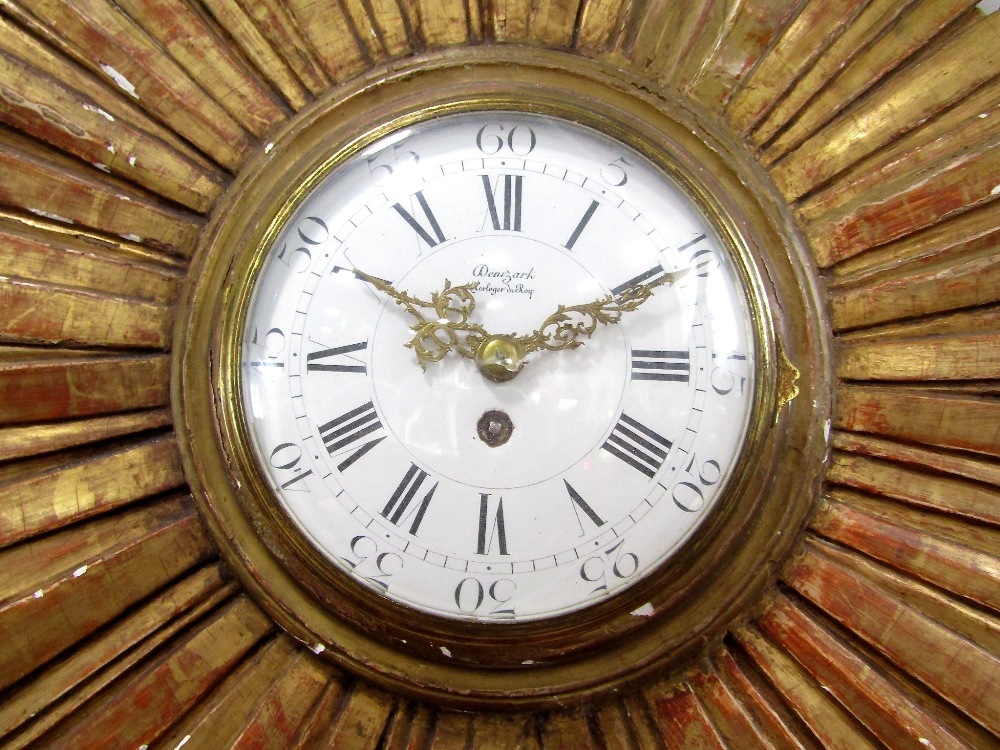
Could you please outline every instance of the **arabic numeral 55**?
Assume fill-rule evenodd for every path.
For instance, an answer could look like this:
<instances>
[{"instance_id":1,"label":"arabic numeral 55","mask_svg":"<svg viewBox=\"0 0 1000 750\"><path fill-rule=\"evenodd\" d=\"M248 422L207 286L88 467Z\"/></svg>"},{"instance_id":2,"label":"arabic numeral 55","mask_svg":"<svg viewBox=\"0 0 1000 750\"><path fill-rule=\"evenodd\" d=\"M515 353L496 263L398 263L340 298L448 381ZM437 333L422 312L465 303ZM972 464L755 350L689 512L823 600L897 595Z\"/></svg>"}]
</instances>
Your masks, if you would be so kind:
<instances>
[{"instance_id":1,"label":"arabic numeral 55","mask_svg":"<svg viewBox=\"0 0 1000 750\"><path fill-rule=\"evenodd\" d=\"M400 144L397 143L383 149L376 154L366 159L373 185L379 187L386 186L397 169L409 165L415 165L419 163L421 157L414 151L400 148Z\"/></svg>"},{"instance_id":2,"label":"arabic numeral 55","mask_svg":"<svg viewBox=\"0 0 1000 750\"><path fill-rule=\"evenodd\" d=\"M384 590L388 590L390 583L390 578L404 568L404 561L400 555L391 551L381 551L378 545L372 538L365 535L358 535L351 540L350 549L354 558L343 557L342 560L360 577Z\"/></svg>"}]
</instances>

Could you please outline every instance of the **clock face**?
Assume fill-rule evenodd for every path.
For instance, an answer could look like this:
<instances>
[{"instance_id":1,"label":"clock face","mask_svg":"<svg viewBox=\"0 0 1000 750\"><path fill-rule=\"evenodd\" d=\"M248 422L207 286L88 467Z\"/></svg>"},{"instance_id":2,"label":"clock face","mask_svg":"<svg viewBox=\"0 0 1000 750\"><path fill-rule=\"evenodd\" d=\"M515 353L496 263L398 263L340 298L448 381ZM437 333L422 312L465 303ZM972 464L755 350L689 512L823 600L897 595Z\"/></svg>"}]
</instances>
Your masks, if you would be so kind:
<instances>
[{"instance_id":1,"label":"clock face","mask_svg":"<svg viewBox=\"0 0 1000 750\"><path fill-rule=\"evenodd\" d=\"M447 115L391 133L344 161L309 190L283 221L259 267L244 319L239 385L246 424L262 474L288 517L330 565L375 593L436 616L506 623L554 617L598 603L647 576L681 548L711 513L741 456L754 402L756 359L750 301L736 263L692 198L651 161L612 137L561 119L512 111Z\"/></svg>"}]
</instances>

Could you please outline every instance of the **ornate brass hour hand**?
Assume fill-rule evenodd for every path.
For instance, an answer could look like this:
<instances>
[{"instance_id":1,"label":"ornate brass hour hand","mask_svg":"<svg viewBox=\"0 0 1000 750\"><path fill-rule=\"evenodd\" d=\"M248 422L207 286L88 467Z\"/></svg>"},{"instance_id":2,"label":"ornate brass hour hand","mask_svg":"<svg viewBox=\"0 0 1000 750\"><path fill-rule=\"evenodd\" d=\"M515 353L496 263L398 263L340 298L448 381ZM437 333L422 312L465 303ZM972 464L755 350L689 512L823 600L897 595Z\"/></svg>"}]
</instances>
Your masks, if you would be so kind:
<instances>
[{"instance_id":1,"label":"ornate brass hour hand","mask_svg":"<svg viewBox=\"0 0 1000 750\"><path fill-rule=\"evenodd\" d=\"M583 339L591 337L599 325L617 324L624 313L635 310L651 297L655 288L671 285L691 272L703 268L707 263L667 273L648 283L637 283L627 287L616 295L607 295L589 303L570 306L560 305L554 313L547 318L537 330L527 335L514 337L524 354L545 349L552 351L577 348L585 343Z\"/></svg>"},{"instance_id":2,"label":"ornate brass hour hand","mask_svg":"<svg viewBox=\"0 0 1000 750\"><path fill-rule=\"evenodd\" d=\"M394 300L417 320L411 325L414 335L405 345L414 350L421 368L426 369L427 363L441 361L452 349L468 359L475 359L476 352L489 336L483 326L468 322L475 308L475 300L472 293L478 286L478 282L454 287L447 279L441 292L433 292L430 301L423 300L403 291L398 290L389 283L377 277L372 276L353 268L354 274ZM424 311L433 312L434 317L430 319L424 315Z\"/></svg>"}]
</instances>

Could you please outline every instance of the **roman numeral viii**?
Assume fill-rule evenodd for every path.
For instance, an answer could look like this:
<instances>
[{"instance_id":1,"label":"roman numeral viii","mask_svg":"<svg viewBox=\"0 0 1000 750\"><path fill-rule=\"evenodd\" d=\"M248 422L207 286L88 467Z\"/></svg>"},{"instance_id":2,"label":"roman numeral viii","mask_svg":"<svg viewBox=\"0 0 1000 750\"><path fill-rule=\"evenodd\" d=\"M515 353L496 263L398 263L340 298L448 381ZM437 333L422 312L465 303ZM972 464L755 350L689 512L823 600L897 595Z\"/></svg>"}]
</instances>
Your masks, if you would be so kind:
<instances>
[{"instance_id":1,"label":"roman numeral viii","mask_svg":"<svg viewBox=\"0 0 1000 750\"><path fill-rule=\"evenodd\" d=\"M318 432L329 454L332 456L354 449L338 464L337 469L342 472L352 465L385 438L385 434L364 442L360 442L365 438L383 429L374 408L373 403L369 402L318 427Z\"/></svg>"},{"instance_id":2,"label":"roman numeral viii","mask_svg":"<svg viewBox=\"0 0 1000 750\"><path fill-rule=\"evenodd\" d=\"M656 350L644 350L632 349L631 380L651 380L655 381L690 382L690 353L686 351Z\"/></svg>"},{"instance_id":3,"label":"roman numeral viii","mask_svg":"<svg viewBox=\"0 0 1000 750\"><path fill-rule=\"evenodd\" d=\"M489 176L481 175L491 222L494 230L506 230L521 231L521 212L523 188L523 177L506 174L502 176L503 191L501 196L502 206L498 207L496 199L496 188L491 184Z\"/></svg>"},{"instance_id":4,"label":"roman numeral viii","mask_svg":"<svg viewBox=\"0 0 1000 750\"><path fill-rule=\"evenodd\" d=\"M413 463L400 482L380 514L398 527L409 520L409 534L416 535L433 496L438 486L437 482L429 489L418 504L411 505L428 474Z\"/></svg>"},{"instance_id":5,"label":"roman numeral viii","mask_svg":"<svg viewBox=\"0 0 1000 750\"><path fill-rule=\"evenodd\" d=\"M446 239L422 192L418 190L414 195L424 220L429 225L429 229L424 226L421 221L416 218L399 203L394 204L393 207L427 245L433 247Z\"/></svg>"},{"instance_id":6,"label":"roman numeral viii","mask_svg":"<svg viewBox=\"0 0 1000 750\"><path fill-rule=\"evenodd\" d=\"M672 442L623 413L602 448L641 473L652 479L663 464L672 446Z\"/></svg>"}]
</instances>

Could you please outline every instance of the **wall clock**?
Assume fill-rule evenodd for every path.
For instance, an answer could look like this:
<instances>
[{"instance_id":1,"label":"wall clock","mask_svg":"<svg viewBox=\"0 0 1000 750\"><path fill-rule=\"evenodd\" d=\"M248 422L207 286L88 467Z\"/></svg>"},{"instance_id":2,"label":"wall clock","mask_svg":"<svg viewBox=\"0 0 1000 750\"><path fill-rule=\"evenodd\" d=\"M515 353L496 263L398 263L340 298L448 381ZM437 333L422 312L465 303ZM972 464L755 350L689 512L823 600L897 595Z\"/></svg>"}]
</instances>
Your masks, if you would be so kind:
<instances>
[{"instance_id":1,"label":"wall clock","mask_svg":"<svg viewBox=\"0 0 1000 750\"><path fill-rule=\"evenodd\" d=\"M281 579L256 580L281 616L308 621L286 601L289 587L311 601L308 639L333 648L334 658L360 662L414 690L454 697L463 679L460 702L551 698L615 685L635 670L614 653L627 633L650 668L683 653L743 589L743 576L727 576L721 559L750 548L739 536L755 525L796 523L794 511L769 521L764 488L803 477L791 464L779 469L775 451L796 432L784 408L797 391L801 340L775 322L765 272L795 273L787 243L765 250L776 225L740 182L735 168L673 118L590 70L558 71L542 53L507 61L489 56L417 66L405 76L389 76L326 103L278 139L221 223L190 299L191 326L183 376L188 421L210 415L217 429L192 428L191 458L207 481L202 498L243 555L258 552L283 571ZM435 665L412 681L404 664L415 657ZM703 619L692 633L679 612ZM661 646L672 627L679 644ZM754 555L773 552L763 541Z\"/></svg>"},{"instance_id":2,"label":"wall clock","mask_svg":"<svg viewBox=\"0 0 1000 750\"><path fill-rule=\"evenodd\" d=\"M0 9L0 394L0 733L4 747L644 748L649 747L994 747L1000 734L997 470L998 136L995 3L955 0L629 2L600 0L334 2L323 0L7 0ZM283 504L276 489L295 478L295 454L256 442L241 393L249 315L282 231L297 236L296 214L339 168L408 126L499 112L575 122L645 157L688 197L734 268L749 311L766 313L765 335L753 324L755 398L739 454L698 527L636 582L577 610L500 622L393 599L336 565ZM600 325L579 350L529 352L524 370L496 388L523 388L543 368L618 345L629 396L634 326L690 283L682 278L659 287L618 325ZM481 178L469 187L487 234L514 233L520 173L523 235L559 227L527 223L537 172L492 174L497 230ZM491 319L479 289L466 324L527 337L557 308L603 300L603 294L560 298L516 328ZM510 446L528 424L506 407L484 424L484 435ZM426 476L408 510L439 480L426 514L443 498L445 467L410 459ZM445 279L419 287L416 261L406 275L378 277L426 302ZM426 367L430 377L478 365L454 349ZM446 239L438 249L462 242L427 186L422 192ZM798 397L782 401L783 355L800 370ZM372 340L370 356L389 314L417 318L383 295ZM387 462L388 436L341 473L349 479L369 461ZM413 191L396 201L437 240ZM571 253L582 253L609 204L600 202ZM583 484L565 478L600 520L612 519ZM391 496L409 471L405 458L375 495ZM314 364L366 367L377 380L374 360L315 359ZM477 517L456 540L479 550ZM518 538L503 494L507 551ZM563 485L559 499L592 520ZM307 370L304 375L358 377L358 372ZM431 257L417 230L406 239ZM622 412L678 443L623 405Z\"/></svg>"}]
</instances>

